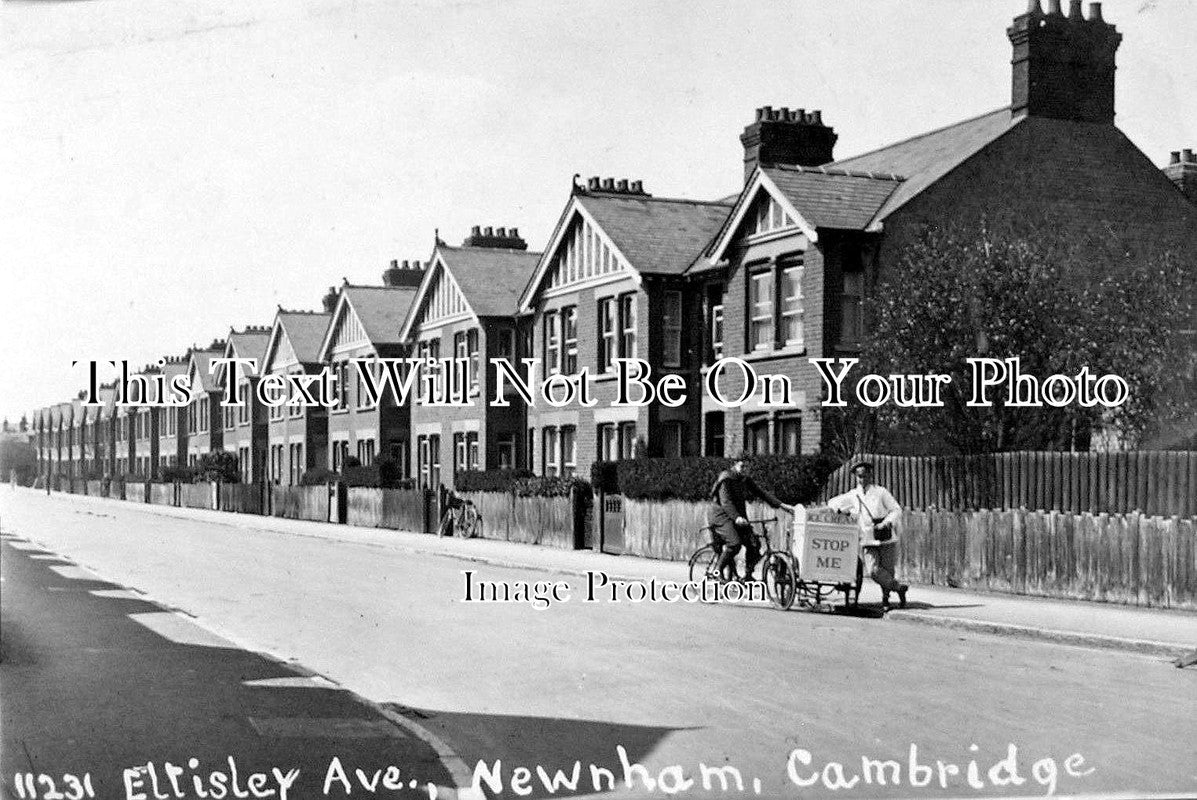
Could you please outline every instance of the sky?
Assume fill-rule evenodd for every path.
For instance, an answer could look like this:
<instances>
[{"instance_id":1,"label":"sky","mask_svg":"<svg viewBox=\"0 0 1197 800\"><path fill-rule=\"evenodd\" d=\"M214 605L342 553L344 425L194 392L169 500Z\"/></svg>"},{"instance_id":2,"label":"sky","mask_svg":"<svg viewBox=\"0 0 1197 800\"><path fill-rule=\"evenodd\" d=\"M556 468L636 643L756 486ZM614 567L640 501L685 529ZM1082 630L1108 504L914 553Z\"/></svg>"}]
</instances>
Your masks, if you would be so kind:
<instances>
[{"instance_id":1,"label":"sky","mask_svg":"<svg viewBox=\"0 0 1197 800\"><path fill-rule=\"evenodd\" d=\"M226 336L231 326L269 325L277 308L318 309L324 292L342 281L377 284L390 259L428 259L436 232L456 245L473 225L518 227L534 251L543 247L568 198L573 174L642 179L653 195L713 199L737 192L742 182L741 132L759 105L817 108L837 132L839 159L1009 104L1011 49L1004 30L1027 0L797 0L745 3L739 0L424 2L393 0L171 0L8 0L0 3L0 319L0 415L10 419L72 397L85 383L85 370L71 361L126 359L137 366ZM1124 36L1118 55L1116 124L1159 166L1173 150L1197 146L1196 0L1109 0L1102 13Z\"/></svg>"}]
</instances>

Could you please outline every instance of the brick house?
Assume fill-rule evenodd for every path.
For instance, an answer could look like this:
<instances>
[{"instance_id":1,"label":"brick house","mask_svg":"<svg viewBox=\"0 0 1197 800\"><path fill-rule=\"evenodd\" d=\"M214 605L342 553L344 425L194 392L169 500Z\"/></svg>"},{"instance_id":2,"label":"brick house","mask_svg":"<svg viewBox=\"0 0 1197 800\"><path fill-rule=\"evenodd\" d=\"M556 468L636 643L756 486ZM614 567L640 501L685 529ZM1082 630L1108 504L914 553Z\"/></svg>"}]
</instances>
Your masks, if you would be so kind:
<instances>
[{"instance_id":1,"label":"brick house","mask_svg":"<svg viewBox=\"0 0 1197 800\"><path fill-rule=\"evenodd\" d=\"M88 429L86 435L91 454L91 458L88 467L89 472L101 477L113 474L111 459L114 448L113 415L116 391L113 385L99 386L98 398L100 405L89 408L87 412L88 420Z\"/></svg>"},{"instance_id":2,"label":"brick house","mask_svg":"<svg viewBox=\"0 0 1197 800\"><path fill-rule=\"evenodd\" d=\"M124 422L128 429L126 433L128 445L128 464L126 472L146 480L153 480L160 477L159 462L159 419L158 408L151 406L127 406L122 409ZM130 376L131 380L146 380L152 388L160 370L155 366L146 366L143 370ZM147 399L158 401L150 387L151 396Z\"/></svg>"},{"instance_id":3,"label":"brick house","mask_svg":"<svg viewBox=\"0 0 1197 800\"><path fill-rule=\"evenodd\" d=\"M1114 124L1114 53L1122 37L1093 4L1086 20L1077 1L1066 18L1055 2L1046 15L1033 0L1027 13L1016 18L1007 32L1013 46L1012 105L855 157L833 161L832 150L837 138L818 112L763 107L742 135L746 183L727 222L706 253L688 272L706 300L707 330L713 330L715 311L722 315L722 341L705 347L747 360L760 372L788 375L796 389L790 407L763 409L757 396L739 408L704 407L704 438L710 451L721 438L725 452L814 452L826 439L821 411L822 383L807 358L855 356L868 323L867 300L884 271L897 268L904 246L930 228L980 228L982 221L994 232L1068 245L1093 254L1094 264L1109 246L1139 256L1171 249L1192 263L1197 253L1197 208ZM718 383L733 398L742 388L739 372L728 371Z\"/></svg>"},{"instance_id":4,"label":"brick house","mask_svg":"<svg viewBox=\"0 0 1197 800\"><path fill-rule=\"evenodd\" d=\"M161 476L167 467L183 465L187 463L188 444L187 405L161 407L156 410L158 437L158 475ZM172 381L178 376L186 375L189 367L189 356L179 356L166 358L161 368L161 373L169 394Z\"/></svg>"},{"instance_id":5,"label":"brick house","mask_svg":"<svg viewBox=\"0 0 1197 800\"><path fill-rule=\"evenodd\" d=\"M332 319L318 353L318 360L329 367L337 379L338 392L337 403L328 413L328 445L327 462L333 471L340 472L349 457L355 457L363 466L371 466L381 454L398 463L401 476L407 478L411 476L410 445L411 404L396 406L388 393L376 404L369 404L356 366L350 363L351 359L405 358L409 349L401 338L403 326L424 273L421 262L393 261L383 275L383 286L362 286L345 283L338 289L330 289L326 309L332 311Z\"/></svg>"},{"instance_id":6,"label":"brick house","mask_svg":"<svg viewBox=\"0 0 1197 800\"><path fill-rule=\"evenodd\" d=\"M720 229L730 210L730 202L659 198L644 192L640 181L591 178L584 187L576 184L535 272L520 300L520 311L530 317L532 348L547 374L574 375L585 369L592 378L594 406L587 408L577 401L559 409L539 402L528 411L528 440L534 468L543 475L588 475L592 461L634 457L639 439L649 455L683 456L700 454L700 386L701 304L685 273ZM645 407L615 407L617 359L635 357L648 361L654 379L667 372L684 376L688 401L676 409L657 402Z\"/></svg>"},{"instance_id":7,"label":"brick house","mask_svg":"<svg viewBox=\"0 0 1197 800\"><path fill-rule=\"evenodd\" d=\"M195 466L201 457L209 453L224 450L222 409L220 405L223 394L214 374L212 360L222 356L227 343L223 340L215 340L205 349L194 348L188 352L187 374L192 390L192 399L183 412L187 431L187 466Z\"/></svg>"},{"instance_id":8,"label":"brick house","mask_svg":"<svg viewBox=\"0 0 1197 800\"><path fill-rule=\"evenodd\" d=\"M267 480L276 484L297 485L307 470L327 467L328 418L327 409L318 406L309 408L298 403L267 408ZM270 375L307 374L321 373L324 365L319 361L319 351L333 315L327 312L280 310L275 315L261 371L262 381Z\"/></svg>"},{"instance_id":9,"label":"brick house","mask_svg":"<svg viewBox=\"0 0 1197 800\"><path fill-rule=\"evenodd\" d=\"M240 407L221 407L224 449L237 455L241 481L247 483L263 482L266 471L267 431L267 410L256 398L255 391L263 365L271 330L268 326L249 326L241 331L230 329L221 358L253 359L257 367L252 370L244 365L238 366L235 374L240 387L240 393L243 403ZM222 364L217 369L215 378L217 387L225 387L228 366Z\"/></svg>"},{"instance_id":10,"label":"brick house","mask_svg":"<svg viewBox=\"0 0 1197 800\"><path fill-rule=\"evenodd\" d=\"M429 264L401 333L419 358L466 358L470 367L462 377L469 403L463 406L431 408L419 403L410 403L412 448L416 461L415 476L422 486L454 485L455 473L461 470L514 468L525 463L525 409L519 401L502 408L488 404L495 375L489 359L503 356L515 363L522 354L517 316L519 297L534 270L541 254L527 251L527 245L516 228L475 227L459 248L437 240ZM444 388L447 375L438 372L438 383Z\"/></svg>"}]
</instances>

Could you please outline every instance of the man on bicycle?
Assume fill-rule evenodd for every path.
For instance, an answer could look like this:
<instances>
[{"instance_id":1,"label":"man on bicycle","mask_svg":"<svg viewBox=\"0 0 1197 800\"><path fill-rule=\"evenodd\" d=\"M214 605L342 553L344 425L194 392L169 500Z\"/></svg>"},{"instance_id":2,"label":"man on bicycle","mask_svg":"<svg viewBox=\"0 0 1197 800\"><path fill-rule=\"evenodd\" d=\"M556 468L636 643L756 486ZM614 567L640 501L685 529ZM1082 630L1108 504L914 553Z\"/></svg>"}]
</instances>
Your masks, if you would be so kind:
<instances>
[{"instance_id":1,"label":"man on bicycle","mask_svg":"<svg viewBox=\"0 0 1197 800\"><path fill-rule=\"evenodd\" d=\"M742 455L733 463L732 467L719 475L710 492L711 505L708 512L708 523L712 530L716 541L721 545L718 567L719 576L724 579L730 576L736 556L743 546L745 552L745 582L750 581L756 564L760 560L761 554L758 541L746 516L746 500L756 497L774 508L781 508L793 514L793 507L783 503L744 473L744 461Z\"/></svg>"}]
</instances>

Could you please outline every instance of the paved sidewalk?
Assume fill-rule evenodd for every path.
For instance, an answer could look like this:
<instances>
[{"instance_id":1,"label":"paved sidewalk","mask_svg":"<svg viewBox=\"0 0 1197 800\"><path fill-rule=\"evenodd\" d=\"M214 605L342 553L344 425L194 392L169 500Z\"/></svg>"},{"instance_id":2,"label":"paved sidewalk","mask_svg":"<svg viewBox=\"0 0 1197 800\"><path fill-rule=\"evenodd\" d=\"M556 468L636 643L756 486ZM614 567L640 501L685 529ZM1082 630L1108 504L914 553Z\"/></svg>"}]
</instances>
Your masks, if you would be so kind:
<instances>
[{"instance_id":1,"label":"paved sidewalk","mask_svg":"<svg viewBox=\"0 0 1197 800\"><path fill-rule=\"evenodd\" d=\"M886 622L910 622L1045 639L1073 645L1114 648L1171 658L1197 650L1197 613L1191 612L979 592L928 585L912 585L909 608L887 613ZM614 579L686 580L687 569L684 563L553 548L482 539L440 538L427 534L194 509L139 504L101 498L4 488L4 496L15 490L24 502L81 503L97 506L118 504L123 510L193 519L248 529L336 540L355 544L442 555L451 558L576 575L599 570ZM879 588L867 580L860 602L875 613L880 600Z\"/></svg>"}]
</instances>

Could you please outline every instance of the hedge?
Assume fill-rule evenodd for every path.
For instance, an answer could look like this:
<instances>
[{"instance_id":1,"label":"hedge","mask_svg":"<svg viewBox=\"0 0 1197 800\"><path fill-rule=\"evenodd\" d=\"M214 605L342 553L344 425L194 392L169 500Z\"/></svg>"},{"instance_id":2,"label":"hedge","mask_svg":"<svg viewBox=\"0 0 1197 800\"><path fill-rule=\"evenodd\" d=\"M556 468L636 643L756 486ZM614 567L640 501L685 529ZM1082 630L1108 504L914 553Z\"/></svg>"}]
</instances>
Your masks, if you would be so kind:
<instances>
[{"instance_id":1,"label":"hedge","mask_svg":"<svg viewBox=\"0 0 1197 800\"><path fill-rule=\"evenodd\" d=\"M455 474L455 487L458 492L510 492L522 497L540 497L567 496L575 486L585 495L589 495L591 488L587 481L576 477L539 477L525 469L510 469L512 470L460 471Z\"/></svg>"},{"instance_id":2,"label":"hedge","mask_svg":"<svg viewBox=\"0 0 1197 800\"><path fill-rule=\"evenodd\" d=\"M535 476L531 471L524 469L498 469L494 470L468 470L455 472L454 483L457 491L472 492L504 492L513 491L518 482Z\"/></svg>"},{"instance_id":3,"label":"hedge","mask_svg":"<svg viewBox=\"0 0 1197 800\"><path fill-rule=\"evenodd\" d=\"M704 501L708 499L712 486L720 473L734 464L735 459L706 457L685 458L639 458L616 462L617 489L626 497L635 499ZM838 464L828 456L763 455L745 458L745 473L785 503L809 503L815 500L826 481ZM603 491L610 491L607 483Z\"/></svg>"}]
</instances>

